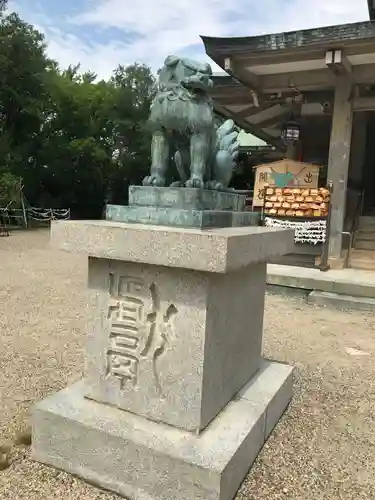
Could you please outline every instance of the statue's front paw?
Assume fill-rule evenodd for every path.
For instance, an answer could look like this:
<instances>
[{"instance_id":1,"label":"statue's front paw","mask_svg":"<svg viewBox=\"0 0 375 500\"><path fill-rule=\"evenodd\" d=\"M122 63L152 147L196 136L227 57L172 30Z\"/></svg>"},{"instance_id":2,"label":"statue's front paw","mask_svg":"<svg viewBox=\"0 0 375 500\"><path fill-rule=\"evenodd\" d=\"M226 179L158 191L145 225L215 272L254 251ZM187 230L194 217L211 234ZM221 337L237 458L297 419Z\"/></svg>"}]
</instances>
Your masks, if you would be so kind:
<instances>
[{"instance_id":1,"label":"statue's front paw","mask_svg":"<svg viewBox=\"0 0 375 500\"><path fill-rule=\"evenodd\" d=\"M170 187L183 187L184 185L185 184L181 181L174 181L176 182L172 182L170 185Z\"/></svg>"},{"instance_id":2,"label":"statue's front paw","mask_svg":"<svg viewBox=\"0 0 375 500\"><path fill-rule=\"evenodd\" d=\"M211 180L205 183L207 184L205 185L206 189L221 191L227 190L223 183L215 180Z\"/></svg>"},{"instance_id":3,"label":"statue's front paw","mask_svg":"<svg viewBox=\"0 0 375 500\"><path fill-rule=\"evenodd\" d=\"M204 188L204 183L203 178L195 176L192 176L185 184L186 187L191 188Z\"/></svg>"},{"instance_id":4,"label":"statue's front paw","mask_svg":"<svg viewBox=\"0 0 375 500\"><path fill-rule=\"evenodd\" d=\"M161 187L165 186L165 178L161 177L162 176L155 174L157 175L151 175L144 178L143 183L144 186L157 186Z\"/></svg>"}]
</instances>

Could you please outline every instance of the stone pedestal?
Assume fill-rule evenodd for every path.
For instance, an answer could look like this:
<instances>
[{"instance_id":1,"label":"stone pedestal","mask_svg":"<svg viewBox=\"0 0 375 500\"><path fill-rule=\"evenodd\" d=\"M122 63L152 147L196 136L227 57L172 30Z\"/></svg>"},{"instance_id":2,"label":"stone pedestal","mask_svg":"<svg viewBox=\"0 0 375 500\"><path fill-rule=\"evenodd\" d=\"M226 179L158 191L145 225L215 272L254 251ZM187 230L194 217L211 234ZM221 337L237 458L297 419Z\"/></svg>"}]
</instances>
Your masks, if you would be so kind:
<instances>
[{"instance_id":1,"label":"stone pedestal","mask_svg":"<svg viewBox=\"0 0 375 500\"><path fill-rule=\"evenodd\" d=\"M129 205L108 205L106 211L106 220L129 223L137 223L175 227L196 228L204 229L226 227L257 226L260 222L260 212L245 211L246 195L236 191L216 191L207 189L137 186L130 186L129 191Z\"/></svg>"},{"instance_id":2,"label":"stone pedestal","mask_svg":"<svg viewBox=\"0 0 375 500\"><path fill-rule=\"evenodd\" d=\"M154 499L231 500L261 447L288 404L292 393L292 369L288 366L263 360L261 354L266 274L266 260L288 252L293 248L293 231L255 227L203 230L108 222L88 222L70 221L52 223L51 240L54 247L74 252L85 252L89 257L89 267L86 363L83 381L47 399L36 406L33 421L33 455L35 459L76 474L99 485L135 500Z\"/></svg>"}]
</instances>

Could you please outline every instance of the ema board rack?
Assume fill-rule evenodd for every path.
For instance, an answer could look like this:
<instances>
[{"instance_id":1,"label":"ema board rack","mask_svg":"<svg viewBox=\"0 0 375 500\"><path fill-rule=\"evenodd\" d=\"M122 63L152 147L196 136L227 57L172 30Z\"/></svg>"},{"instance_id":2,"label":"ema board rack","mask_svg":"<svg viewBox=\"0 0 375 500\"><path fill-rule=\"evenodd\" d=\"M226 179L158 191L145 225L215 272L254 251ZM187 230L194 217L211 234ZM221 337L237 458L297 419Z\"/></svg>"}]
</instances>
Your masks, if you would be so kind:
<instances>
[{"instance_id":1,"label":"ema board rack","mask_svg":"<svg viewBox=\"0 0 375 500\"><path fill-rule=\"evenodd\" d=\"M325 188L300 188L296 187L290 188L283 188L267 187L265 190L265 195L264 214L270 216L313 218L318 217L327 217L329 208L330 198L330 191Z\"/></svg>"}]
</instances>

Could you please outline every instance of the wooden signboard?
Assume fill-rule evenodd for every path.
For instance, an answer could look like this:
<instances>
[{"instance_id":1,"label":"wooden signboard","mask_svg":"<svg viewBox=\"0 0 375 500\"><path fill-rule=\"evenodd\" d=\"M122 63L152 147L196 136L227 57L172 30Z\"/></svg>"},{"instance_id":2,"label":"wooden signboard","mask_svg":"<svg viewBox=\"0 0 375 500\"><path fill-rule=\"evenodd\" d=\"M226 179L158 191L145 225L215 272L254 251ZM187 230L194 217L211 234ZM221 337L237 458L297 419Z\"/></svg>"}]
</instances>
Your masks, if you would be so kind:
<instances>
[{"instance_id":1,"label":"wooden signboard","mask_svg":"<svg viewBox=\"0 0 375 500\"><path fill-rule=\"evenodd\" d=\"M285 159L276 162L255 166L256 171L254 188L253 207L263 207L266 187L284 188L289 187L303 187L316 189L318 186L319 170L322 166Z\"/></svg>"}]
</instances>

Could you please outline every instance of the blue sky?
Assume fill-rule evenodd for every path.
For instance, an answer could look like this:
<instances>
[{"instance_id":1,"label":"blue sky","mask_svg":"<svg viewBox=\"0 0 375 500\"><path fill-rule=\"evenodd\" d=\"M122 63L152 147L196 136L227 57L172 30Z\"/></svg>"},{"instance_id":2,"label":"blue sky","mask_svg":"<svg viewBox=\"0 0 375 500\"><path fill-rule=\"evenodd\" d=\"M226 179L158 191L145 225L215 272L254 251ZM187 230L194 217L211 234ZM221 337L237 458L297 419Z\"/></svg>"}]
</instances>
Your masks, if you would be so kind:
<instances>
[{"instance_id":1,"label":"blue sky","mask_svg":"<svg viewBox=\"0 0 375 500\"><path fill-rule=\"evenodd\" d=\"M214 36L245 36L359 21L368 19L367 0L157 0L11 0L11 8L19 13L23 19L33 24L45 34L50 56L57 60L63 67L80 62L83 69L95 71L100 77L108 77L118 64L129 64L133 62L143 62L157 69L167 55L177 53L200 59L206 58L199 34Z\"/></svg>"}]
</instances>

